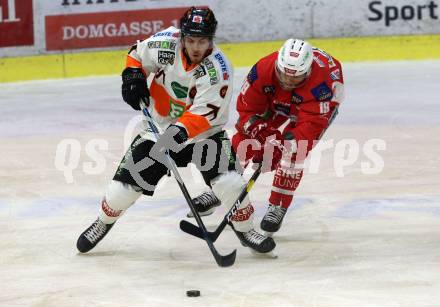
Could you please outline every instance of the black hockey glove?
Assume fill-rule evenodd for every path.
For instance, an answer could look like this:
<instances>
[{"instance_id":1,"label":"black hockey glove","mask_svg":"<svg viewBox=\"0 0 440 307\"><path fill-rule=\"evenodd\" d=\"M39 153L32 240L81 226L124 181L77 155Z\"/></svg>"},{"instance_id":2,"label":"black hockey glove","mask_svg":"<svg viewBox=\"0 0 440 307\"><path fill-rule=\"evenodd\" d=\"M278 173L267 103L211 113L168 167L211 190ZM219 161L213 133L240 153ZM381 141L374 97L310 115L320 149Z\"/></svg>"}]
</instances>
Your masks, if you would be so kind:
<instances>
[{"instance_id":1,"label":"black hockey glove","mask_svg":"<svg viewBox=\"0 0 440 307\"><path fill-rule=\"evenodd\" d=\"M140 110L140 103L141 99L145 102L148 107L149 103L149 99L150 94L148 88L146 77L140 68L134 68L128 67L123 70L122 75L122 96L124 101L131 106L134 110Z\"/></svg>"}]
</instances>

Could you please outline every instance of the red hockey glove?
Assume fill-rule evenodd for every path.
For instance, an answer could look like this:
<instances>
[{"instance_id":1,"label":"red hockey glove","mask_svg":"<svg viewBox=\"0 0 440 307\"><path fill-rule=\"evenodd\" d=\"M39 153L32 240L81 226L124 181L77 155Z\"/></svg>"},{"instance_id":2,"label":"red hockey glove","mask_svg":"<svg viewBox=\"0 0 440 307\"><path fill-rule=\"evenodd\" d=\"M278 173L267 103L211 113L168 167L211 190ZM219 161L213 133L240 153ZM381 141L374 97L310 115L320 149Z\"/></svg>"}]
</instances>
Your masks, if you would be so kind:
<instances>
[{"instance_id":1,"label":"red hockey glove","mask_svg":"<svg viewBox=\"0 0 440 307\"><path fill-rule=\"evenodd\" d=\"M284 140L279 130L270 127L261 131L257 134L255 138L259 141L262 146L260 150L254 153L253 162L256 163L263 163L263 172L267 172L272 171L276 169L279 163L282 158L283 148L283 144L282 146Z\"/></svg>"},{"instance_id":2,"label":"red hockey glove","mask_svg":"<svg viewBox=\"0 0 440 307\"><path fill-rule=\"evenodd\" d=\"M276 134L275 138L281 138L281 134L278 130L271 127L268 124L264 119L256 119L253 123L248 126L249 127L244 128L244 132L252 138L258 140L261 145L263 146L265 142L266 138L274 134Z\"/></svg>"}]
</instances>

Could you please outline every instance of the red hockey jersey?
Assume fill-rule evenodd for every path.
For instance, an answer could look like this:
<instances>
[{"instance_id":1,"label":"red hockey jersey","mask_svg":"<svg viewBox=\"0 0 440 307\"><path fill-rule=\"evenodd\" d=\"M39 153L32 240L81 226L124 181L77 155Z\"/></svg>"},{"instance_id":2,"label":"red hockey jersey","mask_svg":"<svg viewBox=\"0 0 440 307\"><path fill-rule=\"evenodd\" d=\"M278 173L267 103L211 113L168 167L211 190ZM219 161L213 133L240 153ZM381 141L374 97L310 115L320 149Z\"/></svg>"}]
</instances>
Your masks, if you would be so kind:
<instances>
[{"instance_id":1,"label":"red hockey jersey","mask_svg":"<svg viewBox=\"0 0 440 307\"><path fill-rule=\"evenodd\" d=\"M289 125L283 130L283 135L291 133L296 141L307 140L307 151L311 150L314 140L317 140L329 125L336 114L338 106L343 100L344 92L342 68L340 63L322 50L314 48L314 59L311 74L303 85L291 91L286 91L280 87L275 71L275 63L279 52L275 52L258 61L252 68L243 84L237 100L237 110L239 114L239 119L236 125L237 130L241 133L248 134L247 128L257 119L262 118L266 119L271 127L279 128L286 120L290 120Z\"/></svg>"}]
</instances>

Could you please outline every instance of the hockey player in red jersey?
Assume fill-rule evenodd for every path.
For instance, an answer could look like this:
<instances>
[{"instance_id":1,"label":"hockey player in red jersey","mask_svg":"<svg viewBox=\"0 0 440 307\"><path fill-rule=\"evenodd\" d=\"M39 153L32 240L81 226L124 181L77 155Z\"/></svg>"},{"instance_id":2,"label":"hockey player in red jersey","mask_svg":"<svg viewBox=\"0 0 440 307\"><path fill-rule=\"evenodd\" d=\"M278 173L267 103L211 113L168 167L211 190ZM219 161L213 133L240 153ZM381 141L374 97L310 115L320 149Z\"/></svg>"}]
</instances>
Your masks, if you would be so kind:
<instances>
[{"instance_id":1,"label":"hockey player in red jersey","mask_svg":"<svg viewBox=\"0 0 440 307\"><path fill-rule=\"evenodd\" d=\"M302 177L303 171L297 166L303 161L337 114L339 104L343 101L344 92L342 68L338 60L321 50L313 47L307 42L299 39L288 39L279 50L261 59L252 67L243 84L237 100L237 110L239 114L239 119L236 125L237 132L232 139L233 146L240 160L246 162L252 160L256 162L264 161L263 165L267 165L266 170L275 171L268 209L261 223L261 229L269 233L278 231L286 213L293 200L293 195ZM252 148L248 146L250 142L254 143Z\"/></svg>"},{"instance_id":2,"label":"hockey player in red jersey","mask_svg":"<svg viewBox=\"0 0 440 307\"><path fill-rule=\"evenodd\" d=\"M239 119L236 125L237 131L232 140L233 145L240 159L246 160L262 161L265 149L272 148L270 168L275 171L268 209L261 222L261 229L270 233L278 231L288 208L292 202L294 193L302 177L302 169L295 167L295 163L300 164L322 135L334 118L343 99L344 92L342 68L338 60L321 50L312 47L308 42L297 39L288 39L283 45L279 52L275 52L259 60L252 68L243 84L240 95L237 100L237 110L239 114ZM240 142L246 139L257 140L261 147L260 151L239 150ZM287 154L287 158L283 158L281 165L283 147L276 144L285 144L293 155ZM278 129L287 121L289 123L282 129ZM268 142L270 136L276 142Z\"/></svg>"}]
</instances>

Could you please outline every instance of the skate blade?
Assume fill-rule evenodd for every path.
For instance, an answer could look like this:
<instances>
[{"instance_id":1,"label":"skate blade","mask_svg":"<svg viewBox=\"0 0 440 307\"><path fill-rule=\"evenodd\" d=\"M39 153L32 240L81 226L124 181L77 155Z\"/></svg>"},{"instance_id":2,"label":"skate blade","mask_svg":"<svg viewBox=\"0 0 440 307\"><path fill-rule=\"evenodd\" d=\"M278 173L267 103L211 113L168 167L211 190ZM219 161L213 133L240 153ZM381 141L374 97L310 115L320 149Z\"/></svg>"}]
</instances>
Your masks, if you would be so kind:
<instances>
[{"instance_id":1,"label":"skate blade","mask_svg":"<svg viewBox=\"0 0 440 307\"><path fill-rule=\"evenodd\" d=\"M212 214L215 210L215 206L214 208L212 208L204 212L199 212L199 215L202 216L208 216ZM191 210L190 212L188 212L186 216L188 217L186 218L194 218L194 216Z\"/></svg>"},{"instance_id":2,"label":"skate blade","mask_svg":"<svg viewBox=\"0 0 440 307\"><path fill-rule=\"evenodd\" d=\"M257 252L254 250L250 248L249 249L253 255L259 258L276 259L278 258L278 255L275 254L273 250L267 253L261 253Z\"/></svg>"}]
</instances>

